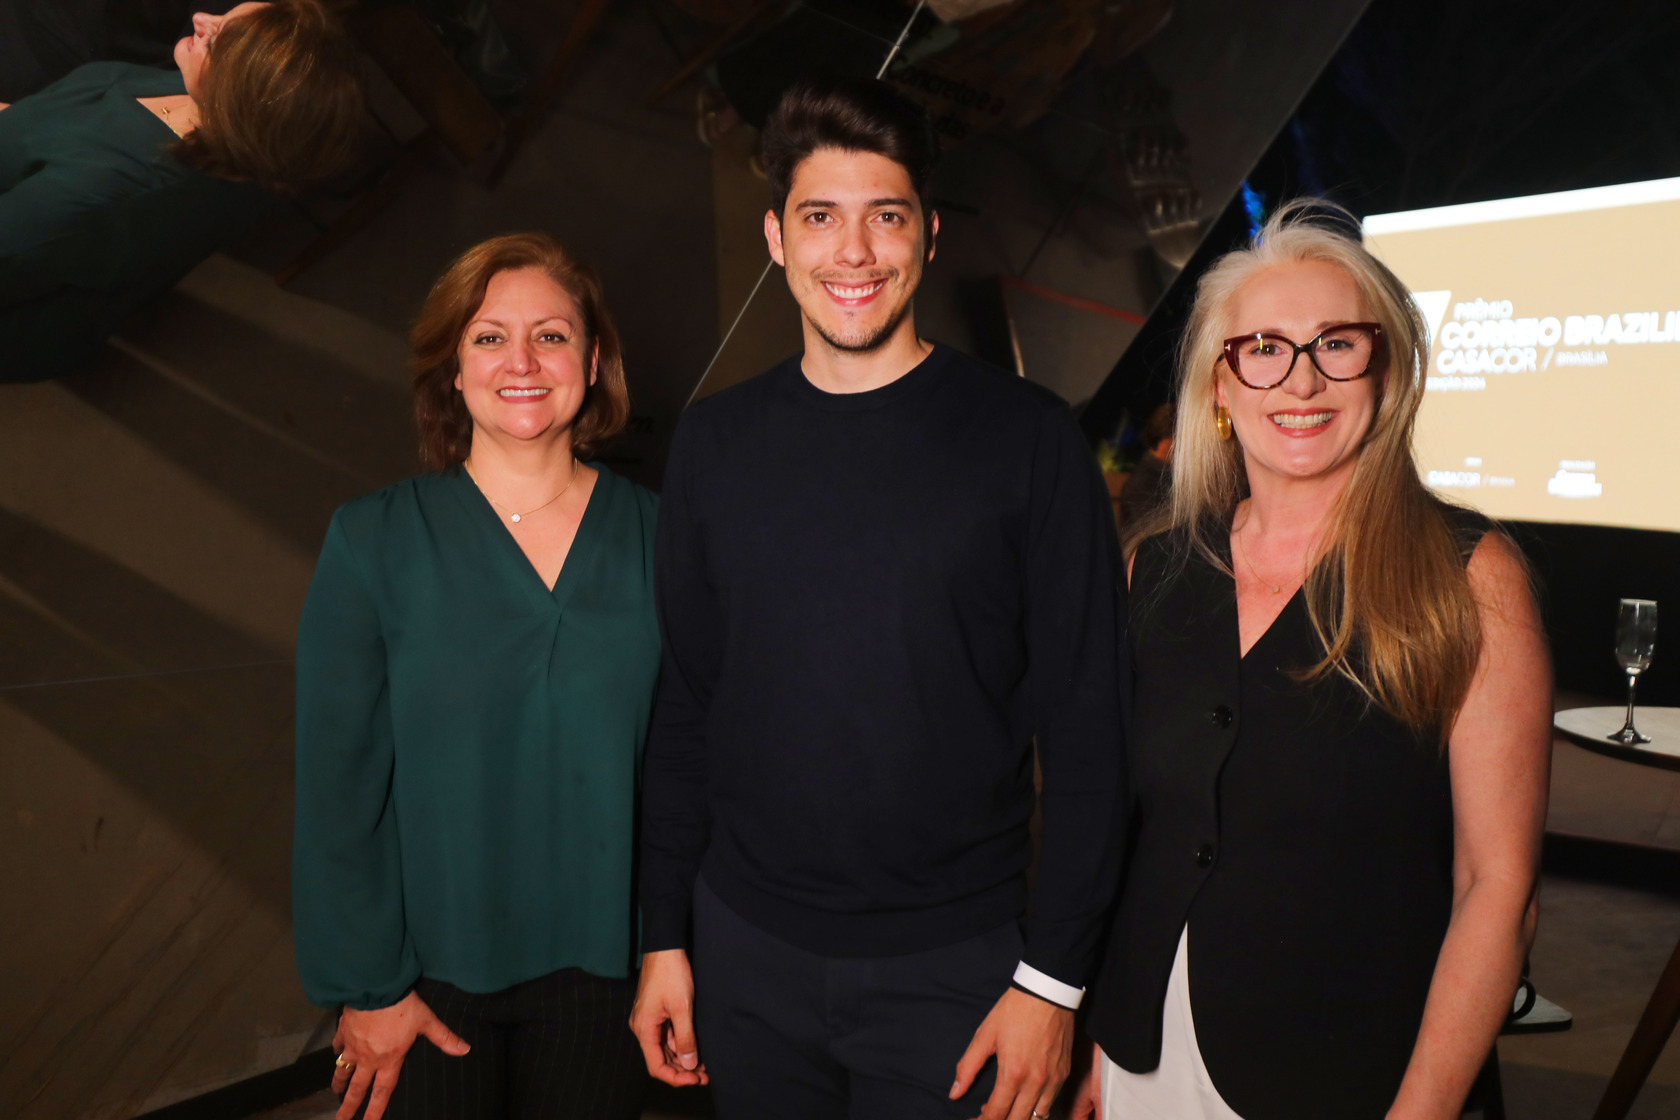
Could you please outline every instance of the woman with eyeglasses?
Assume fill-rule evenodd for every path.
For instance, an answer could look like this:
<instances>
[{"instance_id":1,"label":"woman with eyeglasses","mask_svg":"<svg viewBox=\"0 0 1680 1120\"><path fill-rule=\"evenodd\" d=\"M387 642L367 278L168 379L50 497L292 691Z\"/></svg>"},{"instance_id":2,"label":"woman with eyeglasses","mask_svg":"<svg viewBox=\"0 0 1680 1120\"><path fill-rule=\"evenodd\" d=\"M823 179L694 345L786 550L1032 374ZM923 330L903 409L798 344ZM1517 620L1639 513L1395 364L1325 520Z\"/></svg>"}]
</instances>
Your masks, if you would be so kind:
<instances>
[{"instance_id":1,"label":"woman with eyeglasses","mask_svg":"<svg viewBox=\"0 0 1680 1120\"><path fill-rule=\"evenodd\" d=\"M1536 878L1548 783L1551 679L1547 652L1522 555L1488 520L1438 500L1421 483L1410 443L1429 354L1424 324L1401 282L1340 227L1347 214L1308 199L1281 207L1251 246L1221 258L1201 280L1182 349L1170 501L1127 534L1135 699L1130 746L1137 834L1087 1028L1097 1046L1075 1117L1270 1120L1456 1117L1510 1007L1537 918Z\"/></svg>"}]
</instances>

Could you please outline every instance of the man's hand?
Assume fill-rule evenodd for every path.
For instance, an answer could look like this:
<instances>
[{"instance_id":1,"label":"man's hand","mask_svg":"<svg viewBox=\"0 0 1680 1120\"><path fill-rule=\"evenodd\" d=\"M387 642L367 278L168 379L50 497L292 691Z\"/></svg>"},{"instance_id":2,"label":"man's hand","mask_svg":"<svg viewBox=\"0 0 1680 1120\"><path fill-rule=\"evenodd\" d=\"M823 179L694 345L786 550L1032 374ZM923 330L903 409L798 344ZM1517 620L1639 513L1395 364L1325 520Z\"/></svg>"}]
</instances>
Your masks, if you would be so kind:
<instances>
[{"instance_id":1,"label":"man's hand","mask_svg":"<svg viewBox=\"0 0 1680 1120\"><path fill-rule=\"evenodd\" d=\"M419 1036L426 1036L446 1054L457 1057L464 1056L471 1047L443 1024L415 992L411 992L391 1007L368 1011L344 1008L332 1046L339 1056L332 1083L333 1093L344 1095L336 1120L352 1120L366 1096L367 1108L364 1120L381 1120L406 1055Z\"/></svg>"},{"instance_id":2,"label":"man's hand","mask_svg":"<svg viewBox=\"0 0 1680 1120\"><path fill-rule=\"evenodd\" d=\"M652 952L643 955L637 993L630 1020L630 1027L640 1043L650 1076L674 1086L707 1084L709 1080L704 1066L699 1061L692 1019L693 999L692 971L685 951L678 949Z\"/></svg>"},{"instance_id":3,"label":"man's hand","mask_svg":"<svg viewBox=\"0 0 1680 1120\"><path fill-rule=\"evenodd\" d=\"M997 1055L997 1076L994 1091L977 1120L1030 1120L1034 1115L1047 1119L1051 1105L1070 1070L1074 1020L1073 1012L1013 988L1007 990L985 1019L956 1067L956 1078L949 1095L953 1101L966 1093L988 1058Z\"/></svg>"}]
</instances>

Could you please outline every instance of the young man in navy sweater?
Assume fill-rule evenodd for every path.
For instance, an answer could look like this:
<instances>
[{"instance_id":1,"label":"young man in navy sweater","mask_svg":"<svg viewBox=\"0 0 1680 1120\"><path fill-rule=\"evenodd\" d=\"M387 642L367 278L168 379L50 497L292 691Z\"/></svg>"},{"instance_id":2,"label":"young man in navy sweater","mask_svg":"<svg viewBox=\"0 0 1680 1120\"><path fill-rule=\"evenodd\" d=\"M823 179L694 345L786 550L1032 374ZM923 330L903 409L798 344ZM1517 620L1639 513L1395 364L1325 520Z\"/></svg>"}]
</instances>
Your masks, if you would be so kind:
<instances>
[{"instance_id":1,"label":"young man in navy sweater","mask_svg":"<svg viewBox=\"0 0 1680 1120\"><path fill-rule=\"evenodd\" d=\"M644 958L633 1024L653 1075L674 1085L709 1082L724 1120L932 1117L1043 1120L1069 1068L1073 1021L1117 874L1124 812L1120 680L1123 623L1110 501L1067 407L1052 395L916 335L912 301L939 227L925 200L937 144L925 113L882 83L833 79L789 90L761 137L772 196L765 237L803 313L804 354L694 406L675 433L663 497L656 562L665 663L646 756L641 892ZM1043 848L1034 891L1028 896L1035 735L1043 780Z\"/></svg>"}]
</instances>

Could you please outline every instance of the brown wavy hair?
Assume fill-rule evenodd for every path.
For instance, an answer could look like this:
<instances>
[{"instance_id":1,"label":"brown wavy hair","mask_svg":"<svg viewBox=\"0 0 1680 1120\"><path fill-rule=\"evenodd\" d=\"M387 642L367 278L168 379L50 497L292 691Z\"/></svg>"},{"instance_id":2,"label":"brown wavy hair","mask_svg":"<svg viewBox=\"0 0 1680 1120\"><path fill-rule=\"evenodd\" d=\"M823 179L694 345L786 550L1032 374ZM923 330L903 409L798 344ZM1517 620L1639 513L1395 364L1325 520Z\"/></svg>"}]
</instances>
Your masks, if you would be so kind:
<instances>
[{"instance_id":1,"label":"brown wavy hair","mask_svg":"<svg viewBox=\"0 0 1680 1120\"><path fill-rule=\"evenodd\" d=\"M364 102L355 69L356 49L341 20L322 0L277 0L224 24L211 47L195 95L200 124L173 146L172 155L189 167L220 178L253 182L272 193L289 194L341 172L356 159L363 136Z\"/></svg>"},{"instance_id":2,"label":"brown wavy hair","mask_svg":"<svg viewBox=\"0 0 1680 1120\"><path fill-rule=\"evenodd\" d=\"M1214 415L1222 340L1233 332L1230 313L1239 291L1277 265L1308 261L1335 264L1354 282L1368 318L1380 322L1385 341L1376 413L1357 453L1357 463L1318 545L1305 587L1310 622L1324 650L1323 659L1302 674L1310 682L1335 674L1421 736L1445 742L1479 663L1482 634L1478 609L1446 507L1421 482L1411 441L1429 355L1425 323L1404 284L1347 231L1358 224L1345 210L1323 200L1308 198L1289 201L1268 219L1251 246L1224 255L1203 274L1181 341L1170 500L1126 532L1125 551L1129 558L1144 538L1165 532L1228 574L1220 537L1229 533L1235 507L1248 494L1241 441L1217 438Z\"/></svg>"},{"instance_id":3,"label":"brown wavy hair","mask_svg":"<svg viewBox=\"0 0 1680 1120\"><path fill-rule=\"evenodd\" d=\"M573 453L580 459L589 459L624 429L630 414L630 403L618 333L608 312L601 284L594 270L568 253L557 240L539 231L498 236L469 248L447 268L428 294L410 338L416 417L422 459L431 469L442 470L464 462L470 451L474 423L454 382L459 370L458 354L466 329L481 308L490 280L500 272L530 268L540 269L570 295L581 315L586 349L596 352L596 381L588 387L572 426Z\"/></svg>"}]
</instances>

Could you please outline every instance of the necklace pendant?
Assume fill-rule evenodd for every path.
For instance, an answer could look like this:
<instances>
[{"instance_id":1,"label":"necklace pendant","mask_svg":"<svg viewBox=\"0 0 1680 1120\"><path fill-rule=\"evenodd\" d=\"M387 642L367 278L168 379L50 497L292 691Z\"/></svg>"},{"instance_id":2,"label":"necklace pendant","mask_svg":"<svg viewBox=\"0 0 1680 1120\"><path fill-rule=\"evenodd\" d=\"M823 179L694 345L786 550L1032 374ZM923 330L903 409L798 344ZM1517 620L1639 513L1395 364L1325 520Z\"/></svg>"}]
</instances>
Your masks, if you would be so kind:
<instances>
[{"instance_id":1,"label":"necklace pendant","mask_svg":"<svg viewBox=\"0 0 1680 1120\"><path fill-rule=\"evenodd\" d=\"M513 523L517 523L521 522L522 518L521 514L514 513L516 514L512 514L510 519Z\"/></svg>"}]
</instances>

